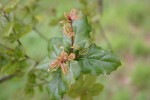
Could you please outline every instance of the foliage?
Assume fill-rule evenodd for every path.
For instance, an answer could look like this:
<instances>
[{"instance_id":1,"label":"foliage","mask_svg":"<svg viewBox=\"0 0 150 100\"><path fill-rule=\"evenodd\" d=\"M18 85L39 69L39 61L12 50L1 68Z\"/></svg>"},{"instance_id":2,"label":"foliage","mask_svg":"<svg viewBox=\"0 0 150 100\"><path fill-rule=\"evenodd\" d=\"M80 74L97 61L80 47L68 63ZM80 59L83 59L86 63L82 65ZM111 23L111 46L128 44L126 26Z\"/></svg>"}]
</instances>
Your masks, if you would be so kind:
<instances>
[{"instance_id":1,"label":"foliage","mask_svg":"<svg viewBox=\"0 0 150 100\"><path fill-rule=\"evenodd\" d=\"M7 3L4 7L0 8L1 13L0 14L0 74L3 80L4 75L5 80L14 77L26 78L26 83L24 89L23 89L26 94L31 96L35 94L35 87L36 85L41 92L45 87L49 94L50 100L58 100L62 98L67 92L70 96L74 98L79 97L83 100L92 100L93 96L97 96L101 92L103 88L102 84L96 82L97 75L104 75L109 74L113 71L117 69L121 64L119 60L113 52L105 50L98 46L96 44L92 39L91 32L92 32L92 28L88 21L87 16L80 11L73 10L68 14L65 15L66 19L64 23L63 29L63 33L58 37L51 38L48 42L48 38L41 34L37 27L41 24L43 16L40 16L39 10L35 7L39 4L35 1L31 1L35 5L25 4L21 7L17 5L19 3L23 5L24 1L18 0L12 0L11 2ZM29 47L25 48L22 38L30 33L34 33L34 32L38 34L48 45L48 54L49 58L47 63L39 64L43 61L40 61L31 56L29 56L27 52L28 48ZM56 21L54 18L55 23L53 25L58 22L58 19L63 19L59 17ZM50 72L47 71L48 68L45 69L45 65L49 68ZM75 91L80 91L76 95ZM79 85L83 83L81 82L86 82L82 85ZM20 15L17 15L19 11ZM84 1L81 3L85 3ZM41 58L42 60L45 58Z\"/></svg>"},{"instance_id":2,"label":"foliage","mask_svg":"<svg viewBox=\"0 0 150 100\"><path fill-rule=\"evenodd\" d=\"M50 83L50 98L53 100L57 99L57 100L61 98L67 90L67 88L71 88L70 85L71 85L76 82L76 80L80 77L81 73L86 74L96 75L103 74L109 74L116 69L121 64L118 58L112 52L104 50L100 47L99 47L95 45L97 44L88 42L89 40L90 42L90 33L91 29L90 26L87 21L87 18L82 15L77 19L72 19L70 20L69 18L72 17L70 13L70 15L68 19L67 20L69 21L64 23L64 27L67 24L71 24L71 26L67 34L66 32L66 28L64 34L65 32L66 37L63 36L63 38L52 38L49 45L50 59L54 59L55 60L51 62L51 65L49 70L56 69L56 70L51 72L56 73L56 76L54 76L52 81ZM75 56L75 59L74 57L71 61L67 60L69 59L67 55L68 53L76 55ZM66 40L69 41L70 38L70 42L69 43L66 48L66 41L64 44L63 40ZM76 33L70 36L71 32L72 32ZM56 71L59 70L59 66L60 68L61 66L61 71ZM56 85L54 84L59 84L54 87L53 88L51 87ZM66 63L66 65L64 66L62 65ZM72 13L74 10L71 11L71 12ZM70 48L68 48L68 46L69 45ZM78 15L77 15L75 16L80 16ZM73 88L74 86L71 87ZM69 37L68 35L69 33ZM64 71L65 69L65 73Z\"/></svg>"},{"instance_id":3,"label":"foliage","mask_svg":"<svg viewBox=\"0 0 150 100\"><path fill-rule=\"evenodd\" d=\"M72 88L68 91L68 95L74 98L79 97L80 97L80 100L92 100L92 97L98 95L103 89L103 85L99 83L95 83L96 79L97 79L96 76L92 76L87 74L86 75L82 75L76 83L72 85ZM92 84L91 82L92 80Z\"/></svg>"},{"instance_id":4,"label":"foliage","mask_svg":"<svg viewBox=\"0 0 150 100\"><path fill-rule=\"evenodd\" d=\"M138 87L136 88L140 88L138 89L145 90L143 89L147 90L145 89L150 90L149 83L150 85L150 80L148 80L148 78L150 75L150 70L148 66L150 65L146 64L144 65L146 66L140 65L143 63L138 63L138 64L134 73L132 76L133 82L134 85ZM144 84L143 82L144 80Z\"/></svg>"}]
</instances>

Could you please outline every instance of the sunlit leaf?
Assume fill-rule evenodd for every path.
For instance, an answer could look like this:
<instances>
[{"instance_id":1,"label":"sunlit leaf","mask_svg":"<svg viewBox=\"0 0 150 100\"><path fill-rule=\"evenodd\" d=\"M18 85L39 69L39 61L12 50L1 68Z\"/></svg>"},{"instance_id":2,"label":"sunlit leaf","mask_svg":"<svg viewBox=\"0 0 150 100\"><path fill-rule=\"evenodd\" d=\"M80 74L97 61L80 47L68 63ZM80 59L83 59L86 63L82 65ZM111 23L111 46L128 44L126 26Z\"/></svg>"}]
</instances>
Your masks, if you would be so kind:
<instances>
[{"instance_id":1,"label":"sunlit leaf","mask_svg":"<svg viewBox=\"0 0 150 100\"><path fill-rule=\"evenodd\" d=\"M16 22L14 26L15 28L17 38L23 37L22 36L27 34L28 33L32 31L32 29L31 25L26 25L19 22Z\"/></svg>"},{"instance_id":2,"label":"sunlit leaf","mask_svg":"<svg viewBox=\"0 0 150 100\"><path fill-rule=\"evenodd\" d=\"M4 11L9 12L11 11L20 0L12 0L4 7Z\"/></svg>"},{"instance_id":3,"label":"sunlit leaf","mask_svg":"<svg viewBox=\"0 0 150 100\"><path fill-rule=\"evenodd\" d=\"M103 89L103 85L99 84L100 83L95 83L95 84L89 87L89 91L90 95L95 96L100 94L100 93Z\"/></svg>"},{"instance_id":4,"label":"sunlit leaf","mask_svg":"<svg viewBox=\"0 0 150 100\"><path fill-rule=\"evenodd\" d=\"M12 22L8 23L3 29L2 36L4 37L8 37L12 31L13 29L14 23Z\"/></svg>"},{"instance_id":5,"label":"sunlit leaf","mask_svg":"<svg viewBox=\"0 0 150 100\"><path fill-rule=\"evenodd\" d=\"M71 85L71 87L67 93L69 93L67 94L73 98L75 98L80 97L81 100L94 100L92 99L93 97L94 96L99 95L103 89L103 85L99 83L96 83L96 76L92 76L87 74L88 75L84 75L79 78L75 84Z\"/></svg>"},{"instance_id":6,"label":"sunlit leaf","mask_svg":"<svg viewBox=\"0 0 150 100\"><path fill-rule=\"evenodd\" d=\"M49 25L53 26L57 24L58 24L58 19L55 18L51 20L49 24Z\"/></svg>"}]
</instances>

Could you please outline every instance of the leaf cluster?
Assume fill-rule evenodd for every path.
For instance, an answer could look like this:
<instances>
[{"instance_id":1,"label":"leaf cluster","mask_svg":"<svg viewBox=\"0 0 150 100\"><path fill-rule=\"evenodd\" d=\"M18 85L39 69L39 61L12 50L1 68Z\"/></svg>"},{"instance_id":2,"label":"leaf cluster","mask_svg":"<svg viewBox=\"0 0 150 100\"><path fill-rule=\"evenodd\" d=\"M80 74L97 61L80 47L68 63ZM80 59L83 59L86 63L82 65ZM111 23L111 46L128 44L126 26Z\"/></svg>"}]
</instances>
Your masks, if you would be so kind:
<instances>
[{"instance_id":1,"label":"leaf cluster","mask_svg":"<svg viewBox=\"0 0 150 100\"><path fill-rule=\"evenodd\" d=\"M104 74L109 74L113 71L117 69L121 64L119 60L115 54L113 52L105 50L98 46L93 42L91 42L90 33L92 30L91 31L91 27L89 24L86 16L82 14L82 17L78 19L72 21L71 25L72 23L73 30L75 33L74 39L73 41L74 45L78 48L74 48L73 51L73 52L76 56L76 57L73 61L69 61L67 64L68 73L65 75L61 72L59 68L51 72L54 74L53 78L50 83L49 87L50 99L53 100L57 100L61 99L68 89L72 89L74 91L78 91L74 89L78 89L79 93L84 91L80 87L84 86L83 85L83 83L81 83L82 79L78 79L83 75L85 74L96 75ZM58 37L53 37L55 38L50 39L48 47L49 52L49 56L50 60L55 60L59 56L63 49L64 50L69 54L69 53L73 53L72 52L70 47L72 46L72 39L71 39L67 37L63 34L62 38ZM78 88L74 88L77 86L71 84L78 84L78 80L80 84ZM92 81L88 83L93 86L93 81ZM97 89L99 90L99 83ZM92 92L90 97L91 99L92 97ZM50 70L52 69L50 66ZM78 96L74 96L72 97L76 97ZM84 98L83 96L80 98ZM88 90L88 87L84 87L87 88ZM89 96L84 96L87 97ZM84 100L86 99L81 99Z\"/></svg>"}]
</instances>

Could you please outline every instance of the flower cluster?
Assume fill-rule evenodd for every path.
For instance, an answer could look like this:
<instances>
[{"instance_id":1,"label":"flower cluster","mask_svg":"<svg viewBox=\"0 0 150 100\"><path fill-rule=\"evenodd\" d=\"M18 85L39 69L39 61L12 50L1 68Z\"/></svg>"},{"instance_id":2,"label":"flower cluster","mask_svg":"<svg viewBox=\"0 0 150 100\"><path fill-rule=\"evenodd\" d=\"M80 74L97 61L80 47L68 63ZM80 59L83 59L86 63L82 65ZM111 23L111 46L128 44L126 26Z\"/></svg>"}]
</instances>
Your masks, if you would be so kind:
<instances>
[{"instance_id":1,"label":"flower cluster","mask_svg":"<svg viewBox=\"0 0 150 100\"><path fill-rule=\"evenodd\" d=\"M68 14L69 13L64 13L64 16L69 20L67 21L71 21L70 22L79 18L78 13L79 15L79 11L76 9L72 9L70 13Z\"/></svg>"},{"instance_id":2,"label":"flower cluster","mask_svg":"<svg viewBox=\"0 0 150 100\"><path fill-rule=\"evenodd\" d=\"M67 61L70 61L75 59L75 54L72 52L69 54L63 50L57 58L57 59L53 61L50 65L51 68L56 68L60 67L63 73L63 74L67 74L68 70L67 69ZM64 23L63 30L64 34L69 38L71 38L75 36L75 32L73 31L72 24L73 21L79 18L78 16L79 12L78 10L74 9L69 13L64 13L64 16L68 19L62 23ZM70 48L73 48L74 44L73 42Z\"/></svg>"},{"instance_id":3,"label":"flower cluster","mask_svg":"<svg viewBox=\"0 0 150 100\"><path fill-rule=\"evenodd\" d=\"M63 29L64 34L68 37L70 38L76 34L74 33L71 25L72 24L64 24Z\"/></svg>"},{"instance_id":4,"label":"flower cluster","mask_svg":"<svg viewBox=\"0 0 150 100\"><path fill-rule=\"evenodd\" d=\"M64 17L65 16L67 20L63 21L65 20L61 21L61 23L64 23L63 30L64 34L68 37L70 38L74 36L76 34L73 32L72 23L73 21L79 19L79 11L76 9L72 9L70 13L64 13Z\"/></svg>"},{"instance_id":5,"label":"flower cluster","mask_svg":"<svg viewBox=\"0 0 150 100\"><path fill-rule=\"evenodd\" d=\"M69 55L64 51L62 51L59 57L54 61L50 64L51 68L54 68L61 67L62 72L65 74L67 74L67 67L66 63L67 61L71 61L71 60L75 59L75 55L76 54L72 53Z\"/></svg>"}]
</instances>

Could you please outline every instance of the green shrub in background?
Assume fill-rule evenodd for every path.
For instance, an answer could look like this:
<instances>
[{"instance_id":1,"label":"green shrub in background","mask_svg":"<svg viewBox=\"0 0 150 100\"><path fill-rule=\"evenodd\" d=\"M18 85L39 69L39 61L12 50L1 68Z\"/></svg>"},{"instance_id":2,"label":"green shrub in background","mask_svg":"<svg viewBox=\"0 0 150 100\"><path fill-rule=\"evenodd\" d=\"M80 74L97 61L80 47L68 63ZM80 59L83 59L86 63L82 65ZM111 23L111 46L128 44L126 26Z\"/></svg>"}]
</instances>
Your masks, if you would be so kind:
<instances>
[{"instance_id":1,"label":"green shrub in background","mask_svg":"<svg viewBox=\"0 0 150 100\"><path fill-rule=\"evenodd\" d=\"M4 76L10 75L14 76L13 72L18 71L19 68L23 71L17 73L17 77L11 79L1 84L0 85L0 99L5 100L31 100L48 100L48 95L45 89L47 83L52 79L52 75L48 76L47 71L43 70L30 70L39 62L44 66L42 67L49 65L42 63L47 63L45 56L48 54L47 47L47 40L52 37L56 36L60 37L61 29L57 22L63 19L63 12L68 11L73 8L78 8L82 10L88 16L88 20L91 25L93 30L91 34L93 40L95 40L97 45L100 45L106 49L108 44L106 40L101 32L103 30L109 41L113 49L120 57L124 63L122 68L121 68L110 76L98 76L98 83L103 83L104 86L103 91L100 95L94 96L94 100L126 99L133 100L149 100L149 88L139 85L142 84L147 84L148 78L145 82L142 78L138 79L140 73L142 77L141 71L135 71L136 67L133 66L147 66L149 65L148 61L150 60L149 55L149 24L150 20L149 5L150 2L147 0L138 1L140 0L114 0L116 1L103 0L103 5L102 16L100 13L101 11L98 2L102 0L70 0L68 3L68 0L20 0L18 3L18 0L0 0L0 12L5 8L7 10L6 14L9 18L13 22L9 24L6 18L0 13L1 26L0 29L0 35L2 35L1 32L6 33L3 37L7 40L3 41L0 37L0 43L4 43L0 47L0 69L3 68L3 73L1 69L0 72L0 78ZM12 30L12 26L15 27L16 33L23 46L16 47L18 44L16 40L16 36L9 30ZM125 80L124 77L131 79L131 84L133 83L133 85L127 84L122 83L119 81ZM32 59L25 60L24 54L26 54ZM67 95L65 95L64 100L68 99L73 100ZM137 82L133 81L136 74L138 77L135 79L139 81ZM14 50L21 51L21 53L17 54ZM4 70L3 66L7 64ZM150 69L146 67L147 71ZM28 74L25 74L27 70ZM35 76L41 76L39 77L33 77ZM137 88L139 87L143 87L145 88ZM10 34L11 38L8 37ZM11 49L5 48L10 47ZM140 63L137 61L141 60ZM120 76L121 78L115 77ZM8 27L3 27L6 25ZM10 39L12 41L7 41ZM27 94L24 92L27 91ZM101 22L99 25L99 21ZM23 30L22 32L19 30ZM28 67L26 67L26 63ZM139 80L143 80L143 82ZM13 56L17 55L16 57Z\"/></svg>"},{"instance_id":2,"label":"green shrub in background","mask_svg":"<svg viewBox=\"0 0 150 100\"><path fill-rule=\"evenodd\" d=\"M142 90L148 90L146 91L150 90L150 85L149 87L150 81L149 79L150 75L150 69L149 64L142 64L144 63L140 61L140 63L137 63L137 66L134 73L133 74L132 79L133 77L132 81L133 79L133 83L137 89Z\"/></svg>"},{"instance_id":3,"label":"green shrub in background","mask_svg":"<svg viewBox=\"0 0 150 100\"><path fill-rule=\"evenodd\" d=\"M142 39L136 39L133 44L132 50L133 52L136 56L144 56L142 55L147 56L149 56L150 54L149 55L150 48L148 45L147 47L148 43L145 43L147 42Z\"/></svg>"},{"instance_id":4,"label":"green shrub in background","mask_svg":"<svg viewBox=\"0 0 150 100\"><path fill-rule=\"evenodd\" d=\"M63 34L59 34L60 32L57 33L58 37L53 38L49 39L50 34L45 35L38 30L42 29L41 25L53 25L55 25L51 23L51 19L47 16L48 24L46 19L45 22L41 23L40 22L45 15L46 17L46 12L40 12L44 9L48 9L43 6L47 1L46 0L42 2L38 0L28 1L13 0L9 1L3 2L4 6L2 5L1 11L0 22L0 42L0 58L1 62L0 75L1 75L0 82L2 83L12 78L24 78L26 82L23 89L22 88L23 93L26 98L30 97L32 98L39 88L39 91L47 91L49 96L49 100L59 100L63 98L67 91L75 87L76 87L82 95L75 96L80 98L82 100L92 100L94 96L98 95L102 91L103 87L100 83L95 83L96 77L89 84L81 84L79 78L83 75L90 74L98 77L98 75L102 74L106 75L117 69L121 64L118 58L112 51L107 51L96 45L94 40L93 42L90 33L92 30L91 26L88 22L87 16L81 13L83 12L73 9L69 14L65 13L66 20L63 23ZM28 39L22 39L29 34L37 34L45 43L44 47L48 43L48 51L41 48L44 46L42 46L38 48L35 46L33 50L29 49L30 45L34 46L34 41L28 42L31 45L26 44ZM39 61L40 54L36 54L38 49L39 52L46 51L46 53L40 53L44 55ZM87 75L85 80L81 77L81 81L89 81L86 79L93 79L88 75ZM49 55L48 62L41 64L42 61L48 57L48 53ZM76 80L78 84L78 78L81 86L76 84ZM77 91L73 89L72 92ZM85 88L82 89L81 85ZM27 38L30 38L31 35ZM49 72L46 70L50 70Z\"/></svg>"}]
</instances>

